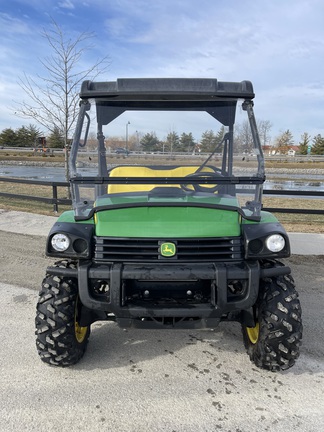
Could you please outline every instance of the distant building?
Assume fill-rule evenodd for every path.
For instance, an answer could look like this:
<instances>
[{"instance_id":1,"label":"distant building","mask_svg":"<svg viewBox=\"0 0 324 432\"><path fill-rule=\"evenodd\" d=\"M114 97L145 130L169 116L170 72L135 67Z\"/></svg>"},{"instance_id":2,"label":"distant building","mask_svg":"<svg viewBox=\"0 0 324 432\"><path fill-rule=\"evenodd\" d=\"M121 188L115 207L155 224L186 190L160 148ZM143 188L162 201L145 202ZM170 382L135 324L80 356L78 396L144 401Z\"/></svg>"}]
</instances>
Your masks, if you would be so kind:
<instances>
[{"instance_id":1,"label":"distant building","mask_svg":"<svg viewBox=\"0 0 324 432\"><path fill-rule=\"evenodd\" d=\"M267 155L271 156L282 155L286 155L294 157L294 156L300 152L299 146L289 146L288 151L284 152L280 151L280 149L276 147L268 145L262 147L263 151L264 154Z\"/></svg>"},{"instance_id":2,"label":"distant building","mask_svg":"<svg viewBox=\"0 0 324 432\"><path fill-rule=\"evenodd\" d=\"M293 158L296 154L297 153L298 153L300 149L299 150L299 146L291 146L288 151L287 154L289 156L293 156Z\"/></svg>"},{"instance_id":3,"label":"distant building","mask_svg":"<svg viewBox=\"0 0 324 432\"><path fill-rule=\"evenodd\" d=\"M266 155L270 155L269 156L278 154L277 151L277 149L270 145L266 145L262 146L263 153Z\"/></svg>"}]
</instances>

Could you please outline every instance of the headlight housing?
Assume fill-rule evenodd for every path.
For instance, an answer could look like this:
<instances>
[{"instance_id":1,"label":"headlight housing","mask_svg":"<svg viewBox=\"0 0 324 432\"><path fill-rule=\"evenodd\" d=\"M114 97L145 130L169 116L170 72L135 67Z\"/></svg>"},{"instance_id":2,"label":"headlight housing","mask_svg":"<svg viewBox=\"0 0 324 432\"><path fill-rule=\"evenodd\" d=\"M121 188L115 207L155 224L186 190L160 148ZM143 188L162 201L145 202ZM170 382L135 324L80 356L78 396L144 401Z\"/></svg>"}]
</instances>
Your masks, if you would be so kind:
<instances>
[{"instance_id":1,"label":"headlight housing","mask_svg":"<svg viewBox=\"0 0 324 432\"><path fill-rule=\"evenodd\" d=\"M242 226L244 238L245 254L245 259L283 258L290 256L290 243L286 232L282 226L278 223L273 223L254 224L247 224Z\"/></svg>"},{"instance_id":2,"label":"headlight housing","mask_svg":"<svg viewBox=\"0 0 324 432\"><path fill-rule=\"evenodd\" d=\"M92 250L91 247L94 236L94 223L82 223L62 222L58 221L53 226L47 238L46 251L47 256L64 258L79 259L86 259L91 257Z\"/></svg>"},{"instance_id":3,"label":"headlight housing","mask_svg":"<svg viewBox=\"0 0 324 432\"><path fill-rule=\"evenodd\" d=\"M284 238L282 235L278 234L274 234L267 237L267 238L265 242L266 243L266 247L272 252L277 253L283 250L285 246L286 243Z\"/></svg>"},{"instance_id":4,"label":"headlight housing","mask_svg":"<svg viewBox=\"0 0 324 432\"><path fill-rule=\"evenodd\" d=\"M57 233L56 235L55 233L51 239L51 244L54 250L60 252L66 251L69 247L71 242L69 237L65 234L61 233Z\"/></svg>"}]
</instances>

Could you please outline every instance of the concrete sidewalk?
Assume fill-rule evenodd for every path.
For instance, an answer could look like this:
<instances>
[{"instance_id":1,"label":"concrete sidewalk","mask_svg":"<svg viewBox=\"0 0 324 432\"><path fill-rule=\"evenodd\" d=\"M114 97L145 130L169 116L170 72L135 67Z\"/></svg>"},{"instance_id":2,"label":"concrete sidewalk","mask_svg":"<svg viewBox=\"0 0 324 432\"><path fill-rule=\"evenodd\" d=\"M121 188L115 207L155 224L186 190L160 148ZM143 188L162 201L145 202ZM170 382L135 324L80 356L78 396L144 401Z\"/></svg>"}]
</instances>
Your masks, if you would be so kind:
<instances>
[{"instance_id":1,"label":"concrete sidewalk","mask_svg":"<svg viewBox=\"0 0 324 432\"><path fill-rule=\"evenodd\" d=\"M288 233L291 245L292 254L305 255L324 255L324 234L304 233Z\"/></svg>"},{"instance_id":2,"label":"concrete sidewalk","mask_svg":"<svg viewBox=\"0 0 324 432\"><path fill-rule=\"evenodd\" d=\"M26 212L8 211L0 209L0 230L13 233L33 235L46 236L48 235L49 231L57 219L57 217L28 213Z\"/></svg>"},{"instance_id":3,"label":"concrete sidewalk","mask_svg":"<svg viewBox=\"0 0 324 432\"><path fill-rule=\"evenodd\" d=\"M7 211L0 209L0 230L9 232L32 235L47 236L51 228L57 219L57 217L49 216L13 211ZM292 254L305 255L324 255L324 234L298 233L289 233L289 236L291 244Z\"/></svg>"}]
</instances>

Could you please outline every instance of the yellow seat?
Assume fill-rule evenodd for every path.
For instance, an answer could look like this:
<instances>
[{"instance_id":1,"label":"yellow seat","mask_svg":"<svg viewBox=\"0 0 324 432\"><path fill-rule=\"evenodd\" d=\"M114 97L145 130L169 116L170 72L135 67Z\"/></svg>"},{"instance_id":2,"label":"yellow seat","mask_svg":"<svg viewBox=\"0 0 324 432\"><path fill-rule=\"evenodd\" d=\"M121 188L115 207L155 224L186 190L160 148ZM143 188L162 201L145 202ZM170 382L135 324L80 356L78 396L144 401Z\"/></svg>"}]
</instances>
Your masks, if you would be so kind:
<instances>
[{"instance_id":1,"label":"yellow seat","mask_svg":"<svg viewBox=\"0 0 324 432\"><path fill-rule=\"evenodd\" d=\"M118 166L110 170L109 177L153 177L157 178L164 177L185 177L196 172L200 166L182 166L166 169L152 168L144 166ZM167 184L169 185L157 184L108 184L108 194L116 193L129 192L149 191L156 187L180 187L180 185L175 185ZM214 172L212 168L205 166L201 172Z\"/></svg>"}]
</instances>

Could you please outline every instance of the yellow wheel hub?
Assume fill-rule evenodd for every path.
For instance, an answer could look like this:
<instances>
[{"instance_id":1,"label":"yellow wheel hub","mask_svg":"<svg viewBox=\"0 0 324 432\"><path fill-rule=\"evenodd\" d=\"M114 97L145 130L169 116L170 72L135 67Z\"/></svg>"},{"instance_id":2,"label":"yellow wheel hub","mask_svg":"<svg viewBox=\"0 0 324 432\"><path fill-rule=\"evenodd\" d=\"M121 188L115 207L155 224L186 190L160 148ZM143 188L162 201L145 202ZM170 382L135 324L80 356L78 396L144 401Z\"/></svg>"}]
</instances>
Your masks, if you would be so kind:
<instances>
[{"instance_id":1,"label":"yellow wheel hub","mask_svg":"<svg viewBox=\"0 0 324 432\"><path fill-rule=\"evenodd\" d=\"M78 342L81 343L83 342L85 338L87 333L88 327L82 327L77 323L79 322L75 321L75 336Z\"/></svg>"},{"instance_id":2,"label":"yellow wheel hub","mask_svg":"<svg viewBox=\"0 0 324 432\"><path fill-rule=\"evenodd\" d=\"M247 334L249 339L252 344L256 344L259 338L259 322L258 324L257 322L255 327L248 327L246 328Z\"/></svg>"},{"instance_id":3,"label":"yellow wheel hub","mask_svg":"<svg viewBox=\"0 0 324 432\"><path fill-rule=\"evenodd\" d=\"M88 329L88 327L81 327L78 322L77 320L78 310L77 305L78 307L78 302L76 302L75 313L74 325L75 331L75 336L78 343L82 343L84 340L86 336Z\"/></svg>"}]
</instances>

